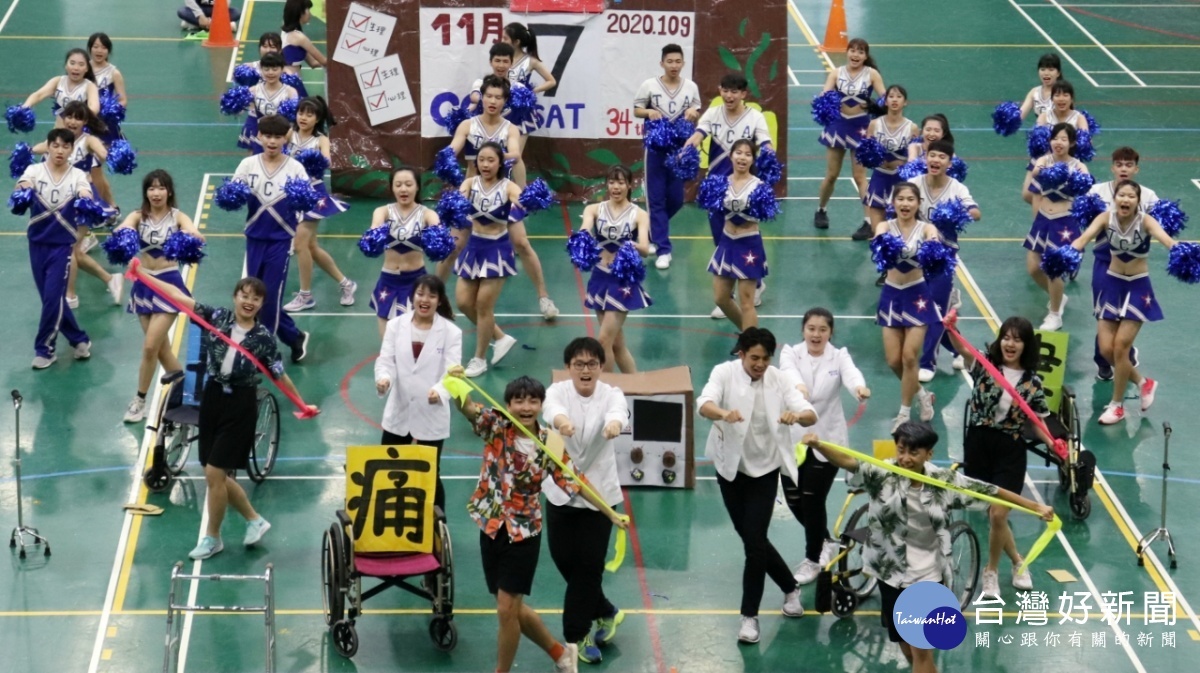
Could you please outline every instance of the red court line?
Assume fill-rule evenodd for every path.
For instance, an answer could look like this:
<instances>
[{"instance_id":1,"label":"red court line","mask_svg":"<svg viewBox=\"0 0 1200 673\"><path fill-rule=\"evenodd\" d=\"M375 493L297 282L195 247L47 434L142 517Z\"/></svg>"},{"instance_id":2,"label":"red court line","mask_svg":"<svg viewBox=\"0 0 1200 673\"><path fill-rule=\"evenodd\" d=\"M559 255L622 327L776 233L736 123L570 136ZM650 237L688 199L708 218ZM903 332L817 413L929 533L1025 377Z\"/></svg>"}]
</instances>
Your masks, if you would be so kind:
<instances>
[{"instance_id":1,"label":"red court line","mask_svg":"<svg viewBox=\"0 0 1200 673\"><path fill-rule=\"evenodd\" d=\"M1147 31L1188 40L1200 42L1200 36L1175 32L1131 22L1073 7L1068 6L1064 8L1071 12L1078 14L1087 16L1130 28Z\"/></svg>"},{"instance_id":2,"label":"red court line","mask_svg":"<svg viewBox=\"0 0 1200 673\"><path fill-rule=\"evenodd\" d=\"M579 269L573 267L576 283L578 295L584 314L588 316L586 319L586 330L589 337L595 338L595 327L589 311L586 305L586 290L582 275ZM570 215L566 203L560 203L560 207L562 214L565 234L569 237L572 233Z\"/></svg>"},{"instance_id":3,"label":"red court line","mask_svg":"<svg viewBox=\"0 0 1200 673\"><path fill-rule=\"evenodd\" d=\"M622 487L622 492L625 514L629 516L628 537L635 561L643 607L646 611L647 628L655 658L658 673L668 673L663 657L660 636L657 628L655 615L651 612L654 607L651 598L646 577L639 537L636 525L636 518L626 489Z\"/></svg>"}]
</instances>

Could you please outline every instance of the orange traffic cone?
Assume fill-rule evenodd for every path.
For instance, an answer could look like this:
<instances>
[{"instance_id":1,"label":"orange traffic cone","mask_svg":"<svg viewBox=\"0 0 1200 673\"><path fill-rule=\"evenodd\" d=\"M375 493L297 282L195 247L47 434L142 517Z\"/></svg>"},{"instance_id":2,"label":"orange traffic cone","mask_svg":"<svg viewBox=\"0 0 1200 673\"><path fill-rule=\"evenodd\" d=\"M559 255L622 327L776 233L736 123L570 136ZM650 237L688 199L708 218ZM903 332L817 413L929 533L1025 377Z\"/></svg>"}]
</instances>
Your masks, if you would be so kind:
<instances>
[{"instance_id":1,"label":"orange traffic cone","mask_svg":"<svg viewBox=\"0 0 1200 673\"><path fill-rule=\"evenodd\" d=\"M843 0L833 0L824 39L820 49L825 52L843 53L847 51L848 45L848 35Z\"/></svg>"},{"instance_id":2,"label":"orange traffic cone","mask_svg":"<svg viewBox=\"0 0 1200 673\"><path fill-rule=\"evenodd\" d=\"M204 47L217 48L235 48L237 44L232 32L228 0L216 0L210 20L209 37L202 43Z\"/></svg>"}]
</instances>

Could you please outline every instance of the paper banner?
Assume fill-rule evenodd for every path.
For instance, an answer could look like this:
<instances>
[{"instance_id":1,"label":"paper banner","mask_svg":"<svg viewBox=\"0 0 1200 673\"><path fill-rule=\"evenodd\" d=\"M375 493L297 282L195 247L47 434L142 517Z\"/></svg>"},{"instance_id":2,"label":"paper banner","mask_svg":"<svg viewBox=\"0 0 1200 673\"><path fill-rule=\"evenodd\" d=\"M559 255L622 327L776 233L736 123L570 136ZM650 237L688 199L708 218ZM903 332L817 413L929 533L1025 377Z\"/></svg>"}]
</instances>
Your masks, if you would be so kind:
<instances>
[{"instance_id":1,"label":"paper banner","mask_svg":"<svg viewBox=\"0 0 1200 673\"><path fill-rule=\"evenodd\" d=\"M333 60L352 67L370 61L381 59L385 54L397 20L394 16L373 10L356 3L351 3L335 49Z\"/></svg>"}]
</instances>

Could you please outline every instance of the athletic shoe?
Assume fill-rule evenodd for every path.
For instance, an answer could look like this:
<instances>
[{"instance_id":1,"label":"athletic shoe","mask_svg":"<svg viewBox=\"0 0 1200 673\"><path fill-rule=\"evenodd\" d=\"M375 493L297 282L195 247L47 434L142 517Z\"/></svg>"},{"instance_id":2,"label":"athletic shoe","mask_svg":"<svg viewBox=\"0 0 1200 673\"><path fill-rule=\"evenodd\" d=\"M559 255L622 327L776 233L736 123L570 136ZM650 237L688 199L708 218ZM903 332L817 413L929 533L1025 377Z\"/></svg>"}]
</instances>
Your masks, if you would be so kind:
<instances>
[{"instance_id":1,"label":"athletic shoe","mask_svg":"<svg viewBox=\"0 0 1200 673\"><path fill-rule=\"evenodd\" d=\"M1044 331L1059 331L1063 326L1062 313L1049 312L1039 327L1039 330Z\"/></svg>"},{"instance_id":2,"label":"athletic shoe","mask_svg":"<svg viewBox=\"0 0 1200 673\"><path fill-rule=\"evenodd\" d=\"M106 283L108 290L112 296L114 305L122 305L122 295L124 280L123 275L119 273L111 274L110 280Z\"/></svg>"},{"instance_id":3,"label":"athletic shoe","mask_svg":"<svg viewBox=\"0 0 1200 673\"><path fill-rule=\"evenodd\" d=\"M886 278L887 276L886 271L879 275L875 282L875 287L883 287L886 283Z\"/></svg>"},{"instance_id":4,"label":"athletic shoe","mask_svg":"<svg viewBox=\"0 0 1200 673\"><path fill-rule=\"evenodd\" d=\"M128 407L123 419L123 423L137 423L144 420L146 413L146 398L135 395Z\"/></svg>"},{"instance_id":5,"label":"athletic shoe","mask_svg":"<svg viewBox=\"0 0 1200 673\"><path fill-rule=\"evenodd\" d=\"M196 27L181 19L180 24L182 30L190 30Z\"/></svg>"},{"instance_id":6,"label":"athletic shoe","mask_svg":"<svg viewBox=\"0 0 1200 673\"><path fill-rule=\"evenodd\" d=\"M816 229L828 229L830 225L828 215L825 210L819 210L815 213L813 222Z\"/></svg>"},{"instance_id":7,"label":"athletic shoe","mask_svg":"<svg viewBox=\"0 0 1200 673\"><path fill-rule=\"evenodd\" d=\"M962 305L961 294L958 288L952 288L949 297L948 305L950 310L961 308Z\"/></svg>"},{"instance_id":8,"label":"athletic shoe","mask_svg":"<svg viewBox=\"0 0 1200 673\"><path fill-rule=\"evenodd\" d=\"M36 370L46 369L52 365L57 359L56 355L52 355L48 358L40 355L34 358L32 362L32 368Z\"/></svg>"},{"instance_id":9,"label":"athletic shoe","mask_svg":"<svg viewBox=\"0 0 1200 673\"><path fill-rule=\"evenodd\" d=\"M1106 361L1097 365L1096 379L1102 381L1112 381L1114 377L1114 371L1112 365Z\"/></svg>"},{"instance_id":10,"label":"athletic shoe","mask_svg":"<svg viewBox=\"0 0 1200 673\"><path fill-rule=\"evenodd\" d=\"M302 331L298 343L291 347L291 359L293 363L299 363L307 356L307 347L311 333Z\"/></svg>"},{"instance_id":11,"label":"athletic shoe","mask_svg":"<svg viewBox=\"0 0 1200 673\"><path fill-rule=\"evenodd\" d=\"M918 393L919 405L920 408L919 415L920 420L926 422L930 421L934 418L935 412L934 406L936 398L935 394L921 388Z\"/></svg>"},{"instance_id":12,"label":"athletic shoe","mask_svg":"<svg viewBox=\"0 0 1200 673\"><path fill-rule=\"evenodd\" d=\"M607 618L600 618L595 621L595 642L601 646L605 646L611 642L615 636L618 626L623 623L626 615L622 610L618 609L616 613L611 617Z\"/></svg>"},{"instance_id":13,"label":"athletic shoe","mask_svg":"<svg viewBox=\"0 0 1200 673\"><path fill-rule=\"evenodd\" d=\"M80 245L80 249L82 253L86 254L98 245L98 240L94 233L89 232L83 239Z\"/></svg>"},{"instance_id":14,"label":"athletic shoe","mask_svg":"<svg viewBox=\"0 0 1200 673\"><path fill-rule=\"evenodd\" d=\"M594 641L591 632L585 636L583 640L577 644L578 657L579 661L590 664L596 664L602 662L602 655L601 651Z\"/></svg>"},{"instance_id":15,"label":"athletic shoe","mask_svg":"<svg viewBox=\"0 0 1200 673\"><path fill-rule=\"evenodd\" d=\"M871 239L874 235L874 228L867 222L863 222L858 229L853 232L851 236L852 240L857 241L866 241Z\"/></svg>"},{"instance_id":16,"label":"athletic shoe","mask_svg":"<svg viewBox=\"0 0 1200 673\"><path fill-rule=\"evenodd\" d=\"M1157 381L1148 377L1145 377L1140 387L1141 401L1141 411L1146 412L1151 406L1155 399L1155 395L1158 385Z\"/></svg>"},{"instance_id":17,"label":"athletic shoe","mask_svg":"<svg viewBox=\"0 0 1200 673\"><path fill-rule=\"evenodd\" d=\"M200 541L196 547L189 553L189 557L195 560L200 560L207 559L223 551L223 543L221 539L216 537L204 536Z\"/></svg>"},{"instance_id":18,"label":"athletic shoe","mask_svg":"<svg viewBox=\"0 0 1200 673\"><path fill-rule=\"evenodd\" d=\"M90 349L92 344L89 340L75 345L73 348L73 358L76 360L85 360L91 357Z\"/></svg>"},{"instance_id":19,"label":"athletic shoe","mask_svg":"<svg viewBox=\"0 0 1200 673\"><path fill-rule=\"evenodd\" d=\"M672 261L672 257L671 253L666 253L666 254L658 256L655 262L656 268L660 270L668 270Z\"/></svg>"},{"instance_id":20,"label":"athletic shoe","mask_svg":"<svg viewBox=\"0 0 1200 673\"><path fill-rule=\"evenodd\" d=\"M795 571L794 576L798 584L803 585L809 584L816 580L819 573L823 566L817 562L805 558L797 567Z\"/></svg>"},{"instance_id":21,"label":"athletic shoe","mask_svg":"<svg viewBox=\"0 0 1200 673\"><path fill-rule=\"evenodd\" d=\"M762 302L762 297L765 292L767 285L765 280L760 280L760 284L756 287L754 295L754 306L756 307L761 306Z\"/></svg>"},{"instance_id":22,"label":"athletic shoe","mask_svg":"<svg viewBox=\"0 0 1200 673\"><path fill-rule=\"evenodd\" d=\"M473 357L469 362L464 371L465 376L469 378L474 378L479 376L486 372L488 368L487 362L483 358Z\"/></svg>"},{"instance_id":23,"label":"athletic shoe","mask_svg":"<svg viewBox=\"0 0 1200 673\"><path fill-rule=\"evenodd\" d=\"M961 354L955 356L952 361L952 367L956 370L966 370L965 359Z\"/></svg>"},{"instance_id":24,"label":"athletic shoe","mask_svg":"<svg viewBox=\"0 0 1200 673\"><path fill-rule=\"evenodd\" d=\"M798 586L795 590L785 595L785 599L782 606L782 614L786 617L799 618L804 616L804 609L801 603L801 592Z\"/></svg>"},{"instance_id":25,"label":"athletic shoe","mask_svg":"<svg viewBox=\"0 0 1200 673\"><path fill-rule=\"evenodd\" d=\"M80 304L78 296L66 296L65 301L68 307L73 310L78 308Z\"/></svg>"},{"instance_id":26,"label":"athletic shoe","mask_svg":"<svg viewBox=\"0 0 1200 673\"><path fill-rule=\"evenodd\" d=\"M1130 358L1132 367L1137 368L1139 364L1138 350L1136 346L1132 346L1130 353Z\"/></svg>"},{"instance_id":27,"label":"athletic shoe","mask_svg":"<svg viewBox=\"0 0 1200 673\"><path fill-rule=\"evenodd\" d=\"M1012 586L1019 590L1026 591L1031 591L1033 588L1033 579L1027 567L1024 572L1018 573L1016 571L1020 566L1023 561L1016 561L1014 564L1014 573L1012 579Z\"/></svg>"},{"instance_id":28,"label":"athletic shoe","mask_svg":"<svg viewBox=\"0 0 1200 673\"><path fill-rule=\"evenodd\" d=\"M559 310L554 303L549 297L541 297L539 300L539 309L545 321L546 320L554 320L559 314Z\"/></svg>"},{"instance_id":29,"label":"athletic shoe","mask_svg":"<svg viewBox=\"0 0 1200 673\"><path fill-rule=\"evenodd\" d=\"M893 433L897 430L900 425L911 420L909 415L899 414L893 419L889 433L889 434Z\"/></svg>"},{"instance_id":30,"label":"athletic shoe","mask_svg":"<svg viewBox=\"0 0 1200 673\"><path fill-rule=\"evenodd\" d=\"M727 318L720 306L716 306L710 313L710 318L719 320Z\"/></svg>"},{"instance_id":31,"label":"athletic shoe","mask_svg":"<svg viewBox=\"0 0 1200 673\"><path fill-rule=\"evenodd\" d=\"M927 383L933 380L935 376L936 372L932 369L920 368L918 374L918 378L919 382L923 383Z\"/></svg>"},{"instance_id":32,"label":"athletic shoe","mask_svg":"<svg viewBox=\"0 0 1200 673\"><path fill-rule=\"evenodd\" d=\"M358 286L356 282L349 279L345 279L340 285L340 296L339 303L343 306L352 306L355 302L355 296Z\"/></svg>"},{"instance_id":33,"label":"athletic shoe","mask_svg":"<svg viewBox=\"0 0 1200 673\"><path fill-rule=\"evenodd\" d=\"M835 540L827 540L823 543L819 558L818 564L823 568L829 564L831 560L837 556L841 550L841 546L839 542Z\"/></svg>"},{"instance_id":34,"label":"athletic shoe","mask_svg":"<svg viewBox=\"0 0 1200 673\"><path fill-rule=\"evenodd\" d=\"M507 334L500 339L492 343L493 349L493 355L490 363L494 365L499 363L517 343L517 338Z\"/></svg>"},{"instance_id":35,"label":"athletic shoe","mask_svg":"<svg viewBox=\"0 0 1200 673\"><path fill-rule=\"evenodd\" d=\"M998 580L998 572L994 570L989 570L985 568L982 572L982 583L981 596L990 596L1000 598L1000 592Z\"/></svg>"},{"instance_id":36,"label":"athletic shoe","mask_svg":"<svg viewBox=\"0 0 1200 673\"><path fill-rule=\"evenodd\" d=\"M261 516L253 521L248 521L243 543L248 547L257 544L270 529L271 525L266 519Z\"/></svg>"},{"instance_id":37,"label":"athletic shoe","mask_svg":"<svg viewBox=\"0 0 1200 673\"><path fill-rule=\"evenodd\" d=\"M283 306L283 310L287 312L298 312L315 308L317 305L315 298L311 293L297 292L292 300Z\"/></svg>"},{"instance_id":38,"label":"athletic shoe","mask_svg":"<svg viewBox=\"0 0 1200 673\"><path fill-rule=\"evenodd\" d=\"M738 641L741 643L747 643L751 644L759 642L760 634L758 618L754 617L741 616L741 625L738 634Z\"/></svg>"},{"instance_id":39,"label":"athletic shoe","mask_svg":"<svg viewBox=\"0 0 1200 673\"><path fill-rule=\"evenodd\" d=\"M555 669L556 673L578 673L578 658L579 654L577 645L573 643L568 643L564 645L564 652L555 662Z\"/></svg>"},{"instance_id":40,"label":"athletic shoe","mask_svg":"<svg viewBox=\"0 0 1200 673\"><path fill-rule=\"evenodd\" d=\"M1105 407L1104 411L1097 421L1102 425L1110 425L1115 424L1124 419L1125 413L1123 405L1109 402Z\"/></svg>"}]
</instances>

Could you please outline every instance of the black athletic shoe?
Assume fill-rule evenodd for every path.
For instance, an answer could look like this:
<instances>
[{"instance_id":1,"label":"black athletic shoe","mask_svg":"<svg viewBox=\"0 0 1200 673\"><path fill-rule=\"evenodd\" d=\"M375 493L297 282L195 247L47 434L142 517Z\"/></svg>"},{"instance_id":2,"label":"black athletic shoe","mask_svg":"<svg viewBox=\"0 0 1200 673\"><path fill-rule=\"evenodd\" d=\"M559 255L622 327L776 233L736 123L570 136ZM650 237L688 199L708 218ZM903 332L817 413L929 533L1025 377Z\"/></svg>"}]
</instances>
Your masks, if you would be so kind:
<instances>
[{"instance_id":1,"label":"black athletic shoe","mask_svg":"<svg viewBox=\"0 0 1200 673\"><path fill-rule=\"evenodd\" d=\"M307 353L307 345L309 341L310 333L306 332L301 332L301 336L298 342L291 346L291 359L293 363L298 363L306 357Z\"/></svg>"},{"instance_id":2,"label":"black athletic shoe","mask_svg":"<svg viewBox=\"0 0 1200 673\"><path fill-rule=\"evenodd\" d=\"M1133 368L1137 368L1139 366L1139 362L1138 351L1137 347L1131 347L1130 352L1130 358L1131 364Z\"/></svg>"},{"instance_id":3,"label":"black athletic shoe","mask_svg":"<svg viewBox=\"0 0 1200 673\"><path fill-rule=\"evenodd\" d=\"M883 287L885 284L887 274L884 271L878 278L875 283L875 287Z\"/></svg>"},{"instance_id":4,"label":"black athletic shoe","mask_svg":"<svg viewBox=\"0 0 1200 673\"><path fill-rule=\"evenodd\" d=\"M1100 381L1112 381L1114 377L1113 367L1109 363L1105 362L1097 367L1096 379Z\"/></svg>"},{"instance_id":5,"label":"black athletic shoe","mask_svg":"<svg viewBox=\"0 0 1200 673\"><path fill-rule=\"evenodd\" d=\"M874 231L871 225L864 221L861 226L852 234L851 238L855 241L866 241L871 239L874 235Z\"/></svg>"},{"instance_id":6,"label":"black athletic shoe","mask_svg":"<svg viewBox=\"0 0 1200 673\"><path fill-rule=\"evenodd\" d=\"M829 228L829 220L827 212L823 210L819 210L815 212L813 224L815 228L824 230Z\"/></svg>"}]
</instances>

